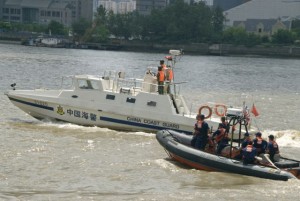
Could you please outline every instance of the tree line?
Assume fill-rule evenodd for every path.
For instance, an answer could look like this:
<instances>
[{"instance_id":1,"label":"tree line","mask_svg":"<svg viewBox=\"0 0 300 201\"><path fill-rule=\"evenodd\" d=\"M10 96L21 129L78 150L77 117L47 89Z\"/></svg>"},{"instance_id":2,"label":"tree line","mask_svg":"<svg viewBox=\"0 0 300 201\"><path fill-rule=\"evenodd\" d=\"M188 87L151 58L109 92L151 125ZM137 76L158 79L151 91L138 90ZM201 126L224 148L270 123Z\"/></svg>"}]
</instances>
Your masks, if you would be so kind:
<instances>
[{"instance_id":1,"label":"tree line","mask_svg":"<svg viewBox=\"0 0 300 201\"><path fill-rule=\"evenodd\" d=\"M208 7L202 2L187 4L180 0L176 0L163 9L153 9L150 15L142 15L135 11L124 14L115 14L111 11L107 11L102 5L97 10L93 22L90 22L84 19L80 19L72 24L72 29L74 40L82 42L87 42L104 43L108 42L113 38L128 40L136 39L134 40L147 41L161 43L181 44L190 43L226 43L230 44L252 46L262 44L267 44L271 43L278 44L294 44L300 41L300 20L293 21L291 30L279 30L270 37L266 36L260 36L253 33L248 33L245 29L236 27L224 28L224 24L225 18L221 9L217 7L213 8ZM15 29L22 29L48 33L50 29L53 34L67 35L69 32L62 24L52 21L48 26L35 24L27 25L13 25Z\"/></svg>"}]
</instances>

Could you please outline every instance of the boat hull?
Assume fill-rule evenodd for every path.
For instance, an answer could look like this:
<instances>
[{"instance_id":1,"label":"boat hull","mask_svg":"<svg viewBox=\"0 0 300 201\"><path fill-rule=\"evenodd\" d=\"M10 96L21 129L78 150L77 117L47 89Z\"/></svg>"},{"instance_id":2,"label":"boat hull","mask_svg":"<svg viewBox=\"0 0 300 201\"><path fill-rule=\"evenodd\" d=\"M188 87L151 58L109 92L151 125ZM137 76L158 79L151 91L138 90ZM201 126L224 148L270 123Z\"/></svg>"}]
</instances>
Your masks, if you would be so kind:
<instances>
[{"instance_id":1,"label":"boat hull","mask_svg":"<svg viewBox=\"0 0 300 201\"><path fill-rule=\"evenodd\" d=\"M226 172L244 175L251 176L275 180L281 180L285 181L292 178L297 178L289 172L282 170L269 167L251 164L245 165L241 161L219 156L195 149L189 146L188 145L190 137L185 135L185 134L170 130L162 130L157 133L156 137L158 141L166 150L170 155L174 159L179 162L187 165L196 169L204 170L209 171L217 171Z\"/></svg>"},{"instance_id":2,"label":"boat hull","mask_svg":"<svg viewBox=\"0 0 300 201\"><path fill-rule=\"evenodd\" d=\"M8 97L13 104L28 114L35 118L40 120L44 119L52 121L63 121L85 126L94 126L110 128L115 130L134 131L156 132L162 129L173 129L179 132L183 132L187 134L191 134L192 132L194 120L190 117L190 123L186 124L174 123L169 121L159 120L151 118L147 118L139 116L128 115L124 115L113 112L106 111L100 110L93 110L86 107L80 107L73 105L67 105L64 103L60 103L57 99L57 103L49 101L45 101L41 99L37 99L25 97L20 96L8 95Z\"/></svg>"}]
</instances>

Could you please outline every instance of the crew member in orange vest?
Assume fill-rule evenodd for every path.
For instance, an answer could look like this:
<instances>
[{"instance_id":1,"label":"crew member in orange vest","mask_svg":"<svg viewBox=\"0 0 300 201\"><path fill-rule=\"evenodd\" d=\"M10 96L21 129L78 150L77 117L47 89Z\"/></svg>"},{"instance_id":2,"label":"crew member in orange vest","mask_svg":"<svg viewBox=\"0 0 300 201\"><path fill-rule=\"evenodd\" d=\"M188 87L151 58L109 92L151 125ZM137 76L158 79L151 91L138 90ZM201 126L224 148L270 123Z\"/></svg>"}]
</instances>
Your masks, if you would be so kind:
<instances>
[{"instance_id":1,"label":"crew member in orange vest","mask_svg":"<svg viewBox=\"0 0 300 201\"><path fill-rule=\"evenodd\" d=\"M158 84L158 93L160 94L164 94L164 88L165 74L161 66L158 66L157 80Z\"/></svg>"},{"instance_id":2,"label":"crew member in orange vest","mask_svg":"<svg viewBox=\"0 0 300 201\"><path fill-rule=\"evenodd\" d=\"M172 83L173 79L173 71L171 67L169 65L165 71L166 76L166 80L167 92L169 95L170 91L170 84Z\"/></svg>"},{"instance_id":3,"label":"crew member in orange vest","mask_svg":"<svg viewBox=\"0 0 300 201\"><path fill-rule=\"evenodd\" d=\"M160 60L160 66L161 66L163 71L165 71L167 68L166 64L164 64L164 60Z\"/></svg>"},{"instance_id":4,"label":"crew member in orange vest","mask_svg":"<svg viewBox=\"0 0 300 201\"><path fill-rule=\"evenodd\" d=\"M250 164L254 164L255 160L256 153L256 149L253 145L253 142L251 141L249 141L247 146L242 150L243 152L243 164L245 165Z\"/></svg>"}]
</instances>

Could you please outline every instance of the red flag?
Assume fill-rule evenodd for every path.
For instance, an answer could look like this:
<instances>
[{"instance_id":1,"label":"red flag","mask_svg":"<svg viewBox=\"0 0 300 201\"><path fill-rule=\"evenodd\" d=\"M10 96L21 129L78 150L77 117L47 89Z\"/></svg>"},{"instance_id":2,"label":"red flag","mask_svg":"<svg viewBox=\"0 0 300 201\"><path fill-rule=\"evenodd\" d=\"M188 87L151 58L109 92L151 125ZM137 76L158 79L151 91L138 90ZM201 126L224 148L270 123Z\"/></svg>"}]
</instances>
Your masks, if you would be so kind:
<instances>
[{"instance_id":1,"label":"red flag","mask_svg":"<svg viewBox=\"0 0 300 201\"><path fill-rule=\"evenodd\" d=\"M251 109L251 113L253 113L255 117L260 115L259 114L259 113L256 108L254 104L253 105Z\"/></svg>"}]
</instances>

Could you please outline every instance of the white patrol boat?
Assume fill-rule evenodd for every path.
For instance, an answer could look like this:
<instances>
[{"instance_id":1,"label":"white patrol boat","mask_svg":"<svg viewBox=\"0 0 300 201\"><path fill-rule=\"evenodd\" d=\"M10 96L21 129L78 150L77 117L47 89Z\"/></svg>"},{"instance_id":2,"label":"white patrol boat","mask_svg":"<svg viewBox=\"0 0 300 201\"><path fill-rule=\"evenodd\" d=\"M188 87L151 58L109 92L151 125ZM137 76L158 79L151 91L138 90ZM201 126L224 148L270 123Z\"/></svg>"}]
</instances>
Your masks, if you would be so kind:
<instances>
[{"instance_id":1,"label":"white patrol boat","mask_svg":"<svg viewBox=\"0 0 300 201\"><path fill-rule=\"evenodd\" d=\"M188 134L192 134L196 120L197 113L206 114L206 121L212 129L217 129L220 122L220 116L225 116L226 114L239 115L244 115L243 110L239 109L229 108L225 105L219 104L211 106L207 105L200 107L198 111L191 113L183 96L176 91L176 86L182 83L175 83L173 80L168 83L171 89L167 94L167 86L165 86L165 94L159 94L156 75L151 72L151 68L148 68L143 79L138 79L134 78L126 79L124 72L106 71L103 76L79 75L68 77L72 79L72 85L70 89L47 90L48 89L22 90L15 90L16 84L11 85L13 89L5 93L13 104L36 119L46 119L63 121L86 126L96 126L109 128L117 130L156 132L163 129L170 129ZM176 58L181 55L181 51L177 50L170 50L171 56L166 56L169 69L175 68Z\"/></svg>"}]
</instances>

